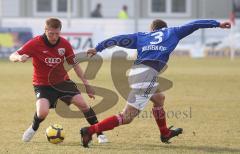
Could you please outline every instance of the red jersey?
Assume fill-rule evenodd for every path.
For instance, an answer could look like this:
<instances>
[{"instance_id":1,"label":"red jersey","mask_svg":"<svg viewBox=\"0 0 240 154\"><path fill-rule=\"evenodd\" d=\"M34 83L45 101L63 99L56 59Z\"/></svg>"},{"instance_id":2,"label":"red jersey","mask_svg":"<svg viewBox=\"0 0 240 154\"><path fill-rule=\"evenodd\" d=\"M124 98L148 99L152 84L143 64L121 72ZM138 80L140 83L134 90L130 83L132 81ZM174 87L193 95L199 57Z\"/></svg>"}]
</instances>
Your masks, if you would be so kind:
<instances>
[{"instance_id":1,"label":"red jersey","mask_svg":"<svg viewBox=\"0 0 240 154\"><path fill-rule=\"evenodd\" d=\"M17 51L20 55L25 54L32 58L32 63L34 68L33 79L33 85L49 85L56 84L65 80L69 79L68 75L63 65L65 59L66 59L68 63L73 65L74 63L74 53L71 44L65 39L61 37L59 37L59 39L55 45L51 45L48 41L46 35L44 34L45 35L37 36L29 41L21 48Z\"/></svg>"}]
</instances>

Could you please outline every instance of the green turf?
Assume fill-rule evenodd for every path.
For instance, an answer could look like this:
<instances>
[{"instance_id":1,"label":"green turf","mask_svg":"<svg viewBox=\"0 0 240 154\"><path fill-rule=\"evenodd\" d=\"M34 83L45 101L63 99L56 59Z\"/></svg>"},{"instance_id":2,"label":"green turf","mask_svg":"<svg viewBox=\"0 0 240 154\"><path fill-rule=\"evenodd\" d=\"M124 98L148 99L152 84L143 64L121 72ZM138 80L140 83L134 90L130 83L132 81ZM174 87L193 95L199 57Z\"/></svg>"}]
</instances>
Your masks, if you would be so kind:
<instances>
[{"instance_id":1,"label":"green turf","mask_svg":"<svg viewBox=\"0 0 240 154\"><path fill-rule=\"evenodd\" d=\"M84 119L68 119L60 117L52 110L47 118L42 124L38 132L31 142L25 144L21 140L22 134L27 127L31 124L32 118L35 108L35 98L31 82L32 67L31 63L19 64L21 63L11 63L6 60L0 60L1 77L0 86L1 95L0 96L1 105L0 110L0 126L1 130L0 135L0 153L102 153L194 153L240 153L240 59L235 59L233 62L228 59L192 59L175 57L170 60L169 67L162 75L173 82L173 87L169 90L165 92L166 96L165 108L168 116L168 126L172 125L184 128L184 134L172 140L172 144L168 145L161 143L159 139L159 132L154 120L151 115L151 104L150 102L140 116L129 125L119 127L106 133L111 143L102 145L98 145L95 135L90 149L84 149L80 144L79 128L87 125ZM57 145L49 144L44 134L46 128L52 123L57 123L62 125L66 132L66 138L62 144ZM105 87L116 91L111 80L109 62L105 62L96 79L89 82L100 87ZM102 119L113 114L120 112L124 106L125 101L120 97L118 104L109 110L99 115L99 119ZM95 101L89 100L85 94L84 97L92 106L96 104L102 99L97 97ZM73 79L77 81L76 76L71 72Z\"/></svg>"}]
</instances>

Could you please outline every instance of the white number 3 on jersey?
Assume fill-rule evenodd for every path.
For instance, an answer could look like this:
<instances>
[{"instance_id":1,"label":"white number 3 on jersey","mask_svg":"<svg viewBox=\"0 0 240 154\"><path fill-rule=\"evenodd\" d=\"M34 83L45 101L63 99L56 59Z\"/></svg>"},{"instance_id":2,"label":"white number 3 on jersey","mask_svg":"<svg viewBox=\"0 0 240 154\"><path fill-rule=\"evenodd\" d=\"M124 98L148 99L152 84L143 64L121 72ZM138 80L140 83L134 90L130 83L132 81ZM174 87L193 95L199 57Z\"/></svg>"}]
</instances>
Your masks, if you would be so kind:
<instances>
[{"instance_id":1,"label":"white number 3 on jersey","mask_svg":"<svg viewBox=\"0 0 240 154\"><path fill-rule=\"evenodd\" d=\"M150 35L153 36L154 36L154 37L156 41L150 42L150 44L156 44L161 43L163 39L163 34L164 36L163 32L159 31L161 32L156 32Z\"/></svg>"}]
</instances>

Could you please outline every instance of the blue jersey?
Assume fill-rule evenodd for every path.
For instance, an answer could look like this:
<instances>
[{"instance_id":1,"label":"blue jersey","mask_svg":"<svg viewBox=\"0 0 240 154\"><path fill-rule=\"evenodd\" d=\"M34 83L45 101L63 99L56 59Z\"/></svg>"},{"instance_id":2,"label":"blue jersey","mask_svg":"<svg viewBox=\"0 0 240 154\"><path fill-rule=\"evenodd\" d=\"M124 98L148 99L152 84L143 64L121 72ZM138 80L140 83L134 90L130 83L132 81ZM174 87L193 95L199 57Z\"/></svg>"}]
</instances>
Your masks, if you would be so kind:
<instances>
[{"instance_id":1,"label":"blue jersey","mask_svg":"<svg viewBox=\"0 0 240 154\"><path fill-rule=\"evenodd\" d=\"M183 38L187 36L200 28L208 28L219 27L220 23L214 20L198 20L191 22L182 26L178 27L163 28L152 32L140 32L132 34L122 35L116 36L103 41L99 43L96 47L97 52L100 52L108 47L117 46L123 47L131 49L137 49L137 58L134 64L145 63L149 65L158 71L168 62L169 56L176 47L179 41ZM151 63L148 62L151 61Z\"/></svg>"}]
</instances>

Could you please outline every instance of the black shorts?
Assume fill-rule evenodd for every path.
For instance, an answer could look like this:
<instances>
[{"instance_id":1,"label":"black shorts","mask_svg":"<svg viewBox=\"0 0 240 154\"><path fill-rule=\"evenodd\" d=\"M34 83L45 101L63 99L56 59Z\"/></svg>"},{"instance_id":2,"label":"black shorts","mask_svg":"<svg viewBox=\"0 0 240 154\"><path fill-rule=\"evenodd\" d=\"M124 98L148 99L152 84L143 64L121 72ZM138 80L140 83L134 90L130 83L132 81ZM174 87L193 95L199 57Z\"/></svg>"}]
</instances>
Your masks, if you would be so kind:
<instances>
[{"instance_id":1,"label":"black shorts","mask_svg":"<svg viewBox=\"0 0 240 154\"><path fill-rule=\"evenodd\" d=\"M80 94L80 92L77 87L77 86L74 82L70 80L67 80L65 81L55 85L46 86L38 85L34 85L34 89L35 93L37 99L44 98L48 99L50 104L50 107L48 108L55 108L57 103L58 98L59 99L66 103L68 106L69 104L70 106L72 97L78 94Z\"/></svg>"}]
</instances>

